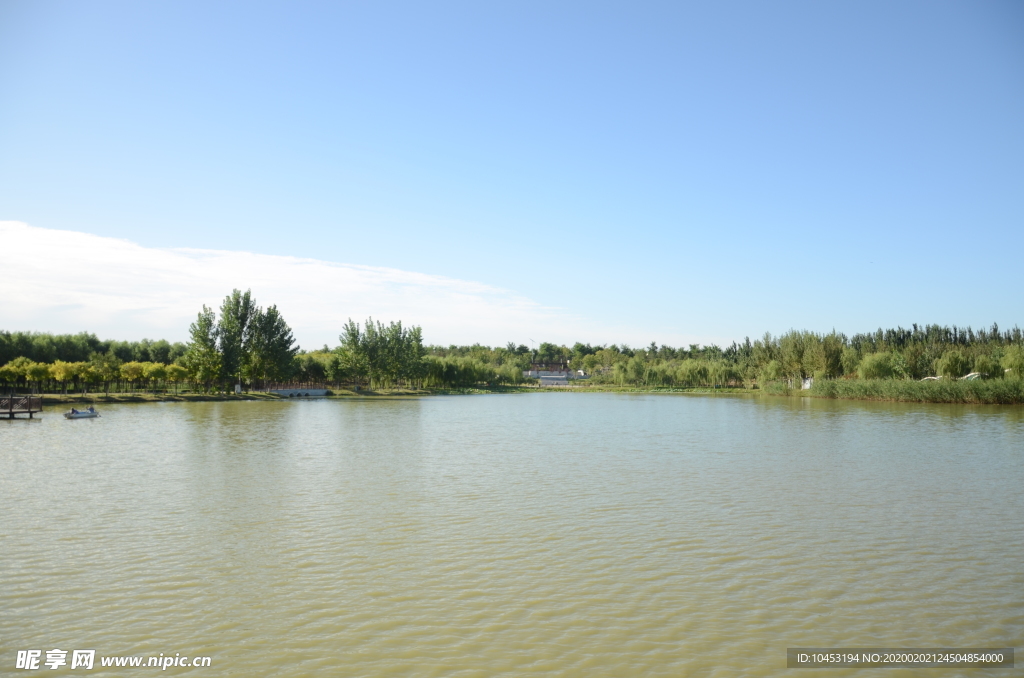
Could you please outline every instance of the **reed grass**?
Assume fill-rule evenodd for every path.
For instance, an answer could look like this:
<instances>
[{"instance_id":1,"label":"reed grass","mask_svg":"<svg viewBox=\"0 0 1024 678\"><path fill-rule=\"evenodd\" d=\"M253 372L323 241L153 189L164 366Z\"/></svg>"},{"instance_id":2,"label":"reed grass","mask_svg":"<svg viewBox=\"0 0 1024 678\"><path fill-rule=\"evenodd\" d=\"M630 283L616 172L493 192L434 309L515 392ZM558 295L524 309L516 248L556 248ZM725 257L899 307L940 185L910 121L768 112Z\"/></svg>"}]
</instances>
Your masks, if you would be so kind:
<instances>
[{"instance_id":1,"label":"reed grass","mask_svg":"<svg viewBox=\"0 0 1024 678\"><path fill-rule=\"evenodd\" d=\"M816 380L810 389L798 393L813 397L939 403L1016 404L1024 404L1024 379L1001 379L965 381L945 379L934 381L923 381L888 379L868 379L850 380L841 379L837 380ZM781 394L790 391L783 382L779 385L767 384L764 392Z\"/></svg>"}]
</instances>

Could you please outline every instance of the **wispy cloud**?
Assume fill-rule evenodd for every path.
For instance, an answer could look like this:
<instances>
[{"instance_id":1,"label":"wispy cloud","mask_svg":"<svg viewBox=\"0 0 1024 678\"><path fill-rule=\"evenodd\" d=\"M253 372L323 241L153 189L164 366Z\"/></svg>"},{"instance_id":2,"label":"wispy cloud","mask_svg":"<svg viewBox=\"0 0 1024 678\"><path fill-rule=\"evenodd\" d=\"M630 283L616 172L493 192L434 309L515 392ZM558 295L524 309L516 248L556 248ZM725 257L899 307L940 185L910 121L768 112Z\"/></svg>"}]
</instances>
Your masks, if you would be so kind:
<instances>
[{"instance_id":1,"label":"wispy cloud","mask_svg":"<svg viewBox=\"0 0 1024 678\"><path fill-rule=\"evenodd\" d=\"M367 317L422 325L428 343L487 343L524 342L528 339L567 341L585 331L582 320L509 291L474 282L400 270L237 251L149 248L129 241L78 232L38 228L16 221L0 221L0 261L4 292L0 297L0 329L26 329L57 332L93 331L102 337L136 339L144 336L183 340L202 303L215 307L232 288L250 288L261 305L277 304L303 346L334 345L344 322L350 317L360 322Z\"/></svg>"}]
</instances>

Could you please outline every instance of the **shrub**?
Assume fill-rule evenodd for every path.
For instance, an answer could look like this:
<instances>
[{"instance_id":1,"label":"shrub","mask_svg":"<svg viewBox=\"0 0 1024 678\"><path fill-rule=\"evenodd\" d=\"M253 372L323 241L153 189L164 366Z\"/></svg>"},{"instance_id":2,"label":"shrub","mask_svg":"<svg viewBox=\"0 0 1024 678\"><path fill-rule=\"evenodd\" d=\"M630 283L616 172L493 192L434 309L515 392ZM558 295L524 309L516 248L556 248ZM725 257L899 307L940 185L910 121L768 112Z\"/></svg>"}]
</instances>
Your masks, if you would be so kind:
<instances>
[{"instance_id":1,"label":"shrub","mask_svg":"<svg viewBox=\"0 0 1024 678\"><path fill-rule=\"evenodd\" d=\"M768 395L790 395L793 390L786 381L771 381L761 384L761 390Z\"/></svg>"},{"instance_id":2,"label":"shrub","mask_svg":"<svg viewBox=\"0 0 1024 678\"><path fill-rule=\"evenodd\" d=\"M974 363L974 371L980 373L986 378L990 379L995 378L1001 378L1003 375L1003 369L998 362L989 356L983 355L976 357Z\"/></svg>"},{"instance_id":3,"label":"shrub","mask_svg":"<svg viewBox=\"0 0 1024 678\"><path fill-rule=\"evenodd\" d=\"M861 358L857 349L848 346L843 349L841 357L841 363L844 374L853 374L857 373Z\"/></svg>"},{"instance_id":4,"label":"shrub","mask_svg":"<svg viewBox=\"0 0 1024 678\"><path fill-rule=\"evenodd\" d=\"M910 378L910 373L911 369L903 355L897 351L893 351L890 355L890 364L894 377L905 379Z\"/></svg>"},{"instance_id":5,"label":"shrub","mask_svg":"<svg viewBox=\"0 0 1024 678\"><path fill-rule=\"evenodd\" d=\"M709 378L709 371L707 363L696 360L688 359L681 362L676 371L676 384L686 387L694 387L707 385Z\"/></svg>"},{"instance_id":6,"label":"shrub","mask_svg":"<svg viewBox=\"0 0 1024 678\"><path fill-rule=\"evenodd\" d=\"M510 371L502 375L493 367L474 358L426 356L422 359L425 369L424 385L428 387L442 388L461 387L471 387L481 383L489 383L512 378Z\"/></svg>"},{"instance_id":7,"label":"shrub","mask_svg":"<svg viewBox=\"0 0 1024 678\"><path fill-rule=\"evenodd\" d=\"M857 371L861 379L882 379L891 378L894 372L891 360L891 355L888 353L874 353L864 357L861 361Z\"/></svg>"},{"instance_id":8,"label":"shrub","mask_svg":"<svg viewBox=\"0 0 1024 678\"><path fill-rule=\"evenodd\" d=\"M759 376L759 381L764 384L782 379L784 375L782 368L779 362L775 360L772 360L766 364Z\"/></svg>"},{"instance_id":9,"label":"shrub","mask_svg":"<svg viewBox=\"0 0 1024 678\"><path fill-rule=\"evenodd\" d=\"M1018 345L1007 348L1002 361L1002 367L1010 371L1004 375L1010 376L1020 379L1024 378L1024 347Z\"/></svg>"},{"instance_id":10,"label":"shrub","mask_svg":"<svg viewBox=\"0 0 1024 678\"><path fill-rule=\"evenodd\" d=\"M970 359L961 352L957 350L949 350L938 360L937 370L940 375L952 378L959 378L965 375L970 371L971 365Z\"/></svg>"}]
</instances>

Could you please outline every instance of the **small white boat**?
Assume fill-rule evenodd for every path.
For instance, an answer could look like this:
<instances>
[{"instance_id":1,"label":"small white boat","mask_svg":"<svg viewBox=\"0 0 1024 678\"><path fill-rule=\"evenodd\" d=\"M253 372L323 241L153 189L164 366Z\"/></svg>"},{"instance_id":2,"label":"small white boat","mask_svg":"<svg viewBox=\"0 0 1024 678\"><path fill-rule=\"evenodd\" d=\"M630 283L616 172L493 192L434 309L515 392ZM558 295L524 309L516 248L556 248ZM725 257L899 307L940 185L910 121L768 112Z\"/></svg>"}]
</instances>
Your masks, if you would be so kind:
<instances>
[{"instance_id":1,"label":"small white boat","mask_svg":"<svg viewBox=\"0 0 1024 678\"><path fill-rule=\"evenodd\" d=\"M64 418L69 419L95 418L100 416L92 406L84 410L78 410L73 407L70 411L63 414Z\"/></svg>"}]
</instances>

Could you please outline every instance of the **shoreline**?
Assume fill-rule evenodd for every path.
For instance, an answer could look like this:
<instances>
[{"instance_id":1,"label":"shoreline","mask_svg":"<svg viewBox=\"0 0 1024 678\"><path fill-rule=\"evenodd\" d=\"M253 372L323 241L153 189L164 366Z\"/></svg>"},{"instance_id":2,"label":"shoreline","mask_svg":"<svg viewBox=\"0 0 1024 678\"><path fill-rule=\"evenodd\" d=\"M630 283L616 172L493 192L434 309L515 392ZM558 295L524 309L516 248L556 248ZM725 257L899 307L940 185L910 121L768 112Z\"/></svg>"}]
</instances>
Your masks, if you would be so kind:
<instances>
[{"instance_id":1,"label":"shoreline","mask_svg":"<svg viewBox=\"0 0 1024 678\"><path fill-rule=\"evenodd\" d=\"M371 390L329 389L329 395L316 398L344 400L410 398L453 395L479 395L547 392L580 393L688 394L706 396L745 396L873 401L878 402L913 402L939 404L1020 405L1024 403L1012 396L996 399L970 398L971 393L950 393L914 390L903 393L886 393L868 390L857 394L837 393L831 390L823 392L816 389L777 389L769 390L742 388L688 388L620 386L602 384L561 387L505 386L434 389L391 389ZM136 393L41 394L43 406L169 402L286 401L291 399L264 392L239 393Z\"/></svg>"}]
</instances>

